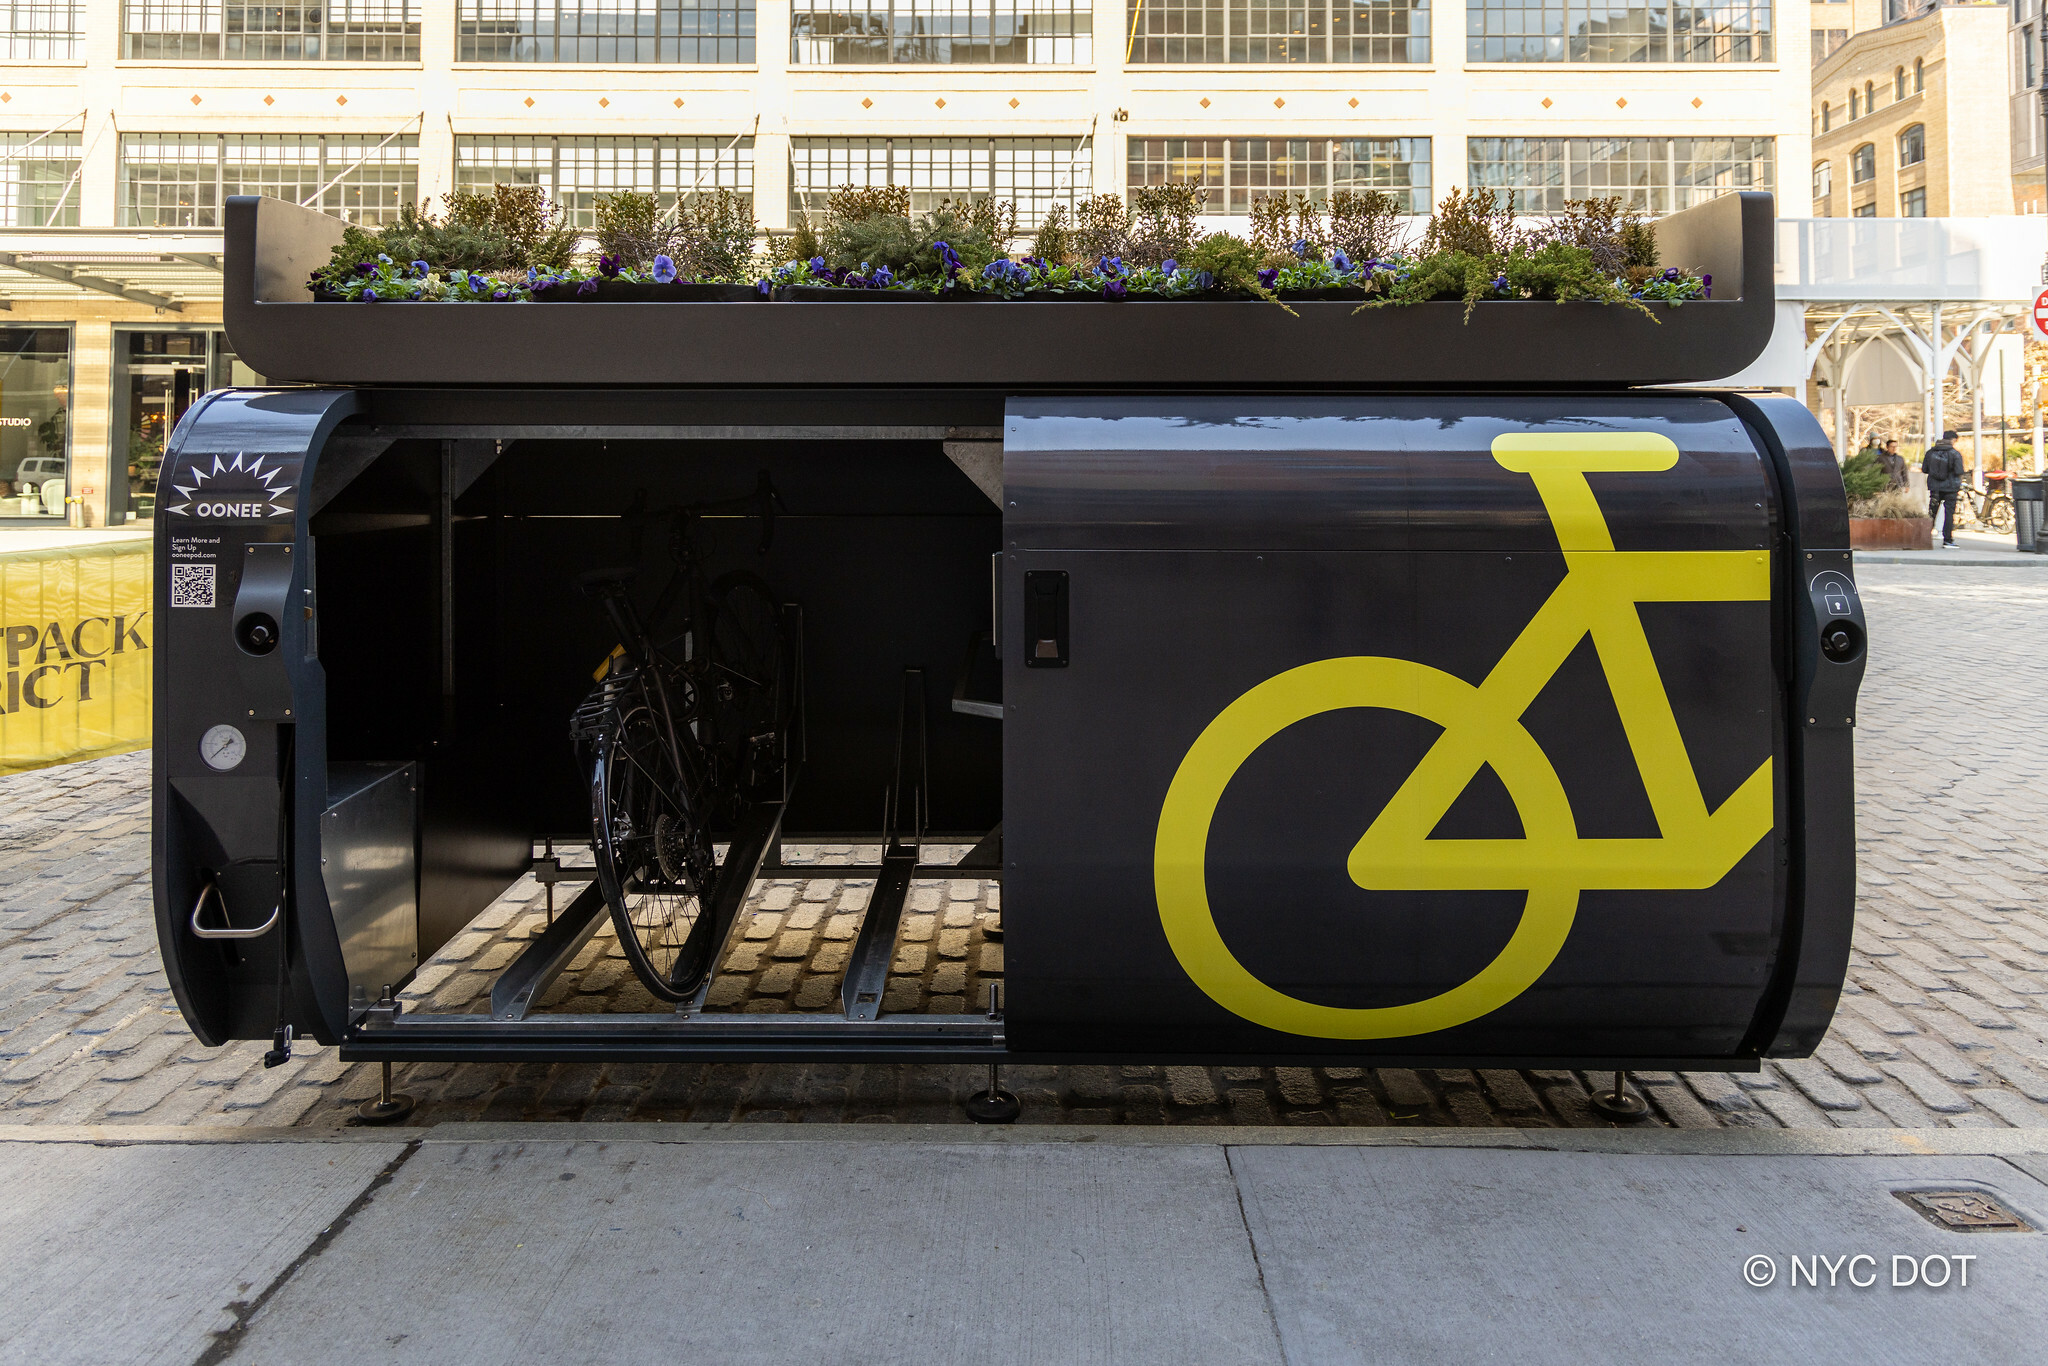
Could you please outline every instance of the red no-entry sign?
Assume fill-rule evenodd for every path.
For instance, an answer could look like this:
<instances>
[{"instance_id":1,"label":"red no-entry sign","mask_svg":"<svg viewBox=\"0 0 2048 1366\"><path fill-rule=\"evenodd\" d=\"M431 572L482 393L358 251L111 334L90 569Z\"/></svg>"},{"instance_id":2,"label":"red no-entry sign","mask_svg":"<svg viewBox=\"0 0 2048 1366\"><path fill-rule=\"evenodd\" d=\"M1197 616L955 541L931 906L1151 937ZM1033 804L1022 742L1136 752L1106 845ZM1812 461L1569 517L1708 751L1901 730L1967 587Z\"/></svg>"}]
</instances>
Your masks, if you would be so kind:
<instances>
[{"instance_id":1,"label":"red no-entry sign","mask_svg":"<svg viewBox=\"0 0 2048 1366\"><path fill-rule=\"evenodd\" d=\"M2048 340L2048 289L2044 289L2035 299L2030 314L2030 326L2035 339Z\"/></svg>"}]
</instances>

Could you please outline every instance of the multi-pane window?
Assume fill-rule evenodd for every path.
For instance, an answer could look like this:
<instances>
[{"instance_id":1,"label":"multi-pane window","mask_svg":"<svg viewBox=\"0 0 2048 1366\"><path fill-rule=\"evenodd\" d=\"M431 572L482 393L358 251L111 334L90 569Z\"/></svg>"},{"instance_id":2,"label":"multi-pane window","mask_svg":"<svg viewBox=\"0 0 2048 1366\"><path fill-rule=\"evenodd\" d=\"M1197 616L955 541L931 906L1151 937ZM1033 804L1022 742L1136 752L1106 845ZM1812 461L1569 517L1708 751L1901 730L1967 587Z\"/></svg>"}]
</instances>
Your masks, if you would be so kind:
<instances>
[{"instance_id":1,"label":"multi-pane window","mask_svg":"<svg viewBox=\"0 0 2048 1366\"><path fill-rule=\"evenodd\" d=\"M457 0L457 60L468 62L568 63L752 63L755 59L755 0Z\"/></svg>"},{"instance_id":2,"label":"multi-pane window","mask_svg":"<svg viewBox=\"0 0 2048 1366\"><path fill-rule=\"evenodd\" d=\"M1469 0L1467 11L1467 60L1491 62L1737 62L1773 60L1772 0L1714 0L1707 4L1687 5L1668 0L1645 4L1602 3L1598 0Z\"/></svg>"},{"instance_id":3,"label":"multi-pane window","mask_svg":"<svg viewBox=\"0 0 2048 1366\"><path fill-rule=\"evenodd\" d=\"M268 195L358 223L372 225L392 221L401 205L417 200L417 137L409 134L384 140L375 135L126 134L120 146L120 195L124 227L218 227L225 198L231 195Z\"/></svg>"},{"instance_id":4,"label":"multi-pane window","mask_svg":"<svg viewBox=\"0 0 2048 1366\"><path fill-rule=\"evenodd\" d=\"M1220 63L1274 64L1385 63L1429 62L1429 0L1126 0L1128 20L1126 61L1133 64Z\"/></svg>"},{"instance_id":5,"label":"multi-pane window","mask_svg":"<svg viewBox=\"0 0 2048 1366\"><path fill-rule=\"evenodd\" d=\"M75 59L84 56L82 25L84 16L84 0L5 0L0 5L0 25L6 30L0 37L0 56L10 60Z\"/></svg>"},{"instance_id":6,"label":"multi-pane window","mask_svg":"<svg viewBox=\"0 0 2048 1366\"><path fill-rule=\"evenodd\" d=\"M1823 200L1830 197L1832 189L1832 162L1820 162L1813 167L1812 198L1816 200Z\"/></svg>"},{"instance_id":7,"label":"multi-pane window","mask_svg":"<svg viewBox=\"0 0 2048 1366\"><path fill-rule=\"evenodd\" d=\"M1900 167L1918 164L1925 160L1925 127L1921 124L1914 124L1902 131L1897 137Z\"/></svg>"},{"instance_id":8,"label":"multi-pane window","mask_svg":"<svg viewBox=\"0 0 2048 1366\"><path fill-rule=\"evenodd\" d=\"M1563 212L1567 201L1618 196L1627 204L1655 215L1683 210L1733 191L1774 189L1774 140L1769 138L1625 137L1617 138L1469 138L1468 169L1471 186L1508 191L1519 214L1553 214Z\"/></svg>"},{"instance_id":9,"label":"multi-pane window","mask_svg":"<svg viewBox=\"0 0 2048 1366\"><path fill-rule=\"evenodd\" d=\"M1849 35L1847 29L1811 29L1810 34L1810 49L1811 61L1816 65L1830 55L1845 43Z\"/></svg>"},{"instance_id":10,"label":"multi-pane window","mask_svg":"<svg viewBox=\"0 0 2048 1366\"><path fill-rule=\"evenodd\" d=\"M1204 211L1213 215L1244 215L1254 200L1272 195L1302 196L1325 201L1333 191L1380 189L1401 200L1408 214L1427 214L1432 206L1429 138L1338 139L1321 138L1133 139L1129 143L1128 184L1132 187L1167 184L1194 184L1209 190Z\"/></svg>"},{"instance_id":11,"label":"multi-pane window","mask_svg":"<svg viewBox=\"0 0 2048 1366\"><path fill-rule=\"evenodd\" d=\"M1927 217L1926 198L1926 189L1916 188L1903 193L1900 198L1900 217Z\"/></svg>"},{"instance_id":12,"label":"multi-pane window","mask_svg":"<svg viewBox=\"0 0 2048 1366\"><path fill-rule=\"evenodd\" d=\"M540 185L573 226L594 229L596 202L600 197L625 190L653 195L664 208L693 192L725 188L752 198L754 149L752 137L586 137L468 136L455 139L456 185L462 189L478 189L499 183Z\"/></svg>"},{"instance_id":13,"label":"multi-pane window","mask_svg":"<svg viewBox=\"0 0 2048 1366\"><path fill-rule=\"evenodd\" d=\"M1092 10L1085 0L904 0L901 4L872 0L856 4L843 2L835 8L797 8L793 10L791 60L800 65L968 64L1086 64L1092 61Z\"/></svg>"},{"instance_id":14,"label":"multi-pane window","mask_svg":"<svg viewBox=\"0 0 2048 1366\"><path fill-rule=\"evenodd\" d=\"M1866 143L1855 148L1850 154L1851 184L1863 184L1875 179L1876 172L1876 160L1874 144Z\"/></svg>"},{"instance_id":15,"label":"multi-pane window","mask_svg":"<svg viewBox=\"0 0 2048 1366\"><path fill-rule=\"evenodd\" d=\"M836 187L893 185L909 188L913 212L927 212L943 200L994 198L1014 202L1020 229L1035 229L1054 203L1073 207L1092 193L1092 145L1087 137L1039 138L795 138L791 139L790 211L819 213Z\"/></svg>"},{"instance_id":16,"label":"multi-pane window","mask_svg":"<svg viewBox=\"0 0 2048 1366\"><path fill-rule=\"evenodd\" d=\"M132 59L193 60L414 62L419 60L419 0L311 0L307 3L250 4L232 0L128 0L124 7L122 56Z\"/></svg>"},{"instance_id":17,"label":"multi-pane window","mask_svg":"<svg viewBox=\"0 0 2048 1366\"><path fill-rule=\"evenodd\" d=\"M0 133L0 152L8 158L0 168L0 222L17 227L70 226L78 225L80 192L76 182L81 158L81 134L75 131L38 136L32 132Z\"/></svg>"}]
</instances>

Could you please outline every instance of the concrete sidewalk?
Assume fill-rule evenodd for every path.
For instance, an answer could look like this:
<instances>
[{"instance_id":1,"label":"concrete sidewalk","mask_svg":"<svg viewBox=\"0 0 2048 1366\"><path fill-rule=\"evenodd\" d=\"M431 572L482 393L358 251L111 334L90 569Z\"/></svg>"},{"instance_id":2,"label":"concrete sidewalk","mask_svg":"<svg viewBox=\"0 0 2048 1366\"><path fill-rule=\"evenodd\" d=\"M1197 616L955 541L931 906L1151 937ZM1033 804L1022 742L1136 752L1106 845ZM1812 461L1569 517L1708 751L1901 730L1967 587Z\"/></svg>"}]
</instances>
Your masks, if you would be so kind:
<instances>
[{"instance_id":1,"label":"concrete sidewalk","mask_svg":"<svg viewBox=\"0 0 2048 1366\"><path fill-rule=\"evenodd\" d=\"M1921 1215L1900 1194L1952 1190L1991 1198L2037 1229L2048 1227L2048 1130L1787 1132L1018 1128L458 1123L405 1131L11 1127L0 1134L0 1247L11 1291L0 1303L0 1362L533 1363L866 1361L1028 1363L1578 1363L1588 1361L1855 1363L2038 1359L2048 1241L2040 1232L1954 1232Z\"/></svg>"}]
</instances>

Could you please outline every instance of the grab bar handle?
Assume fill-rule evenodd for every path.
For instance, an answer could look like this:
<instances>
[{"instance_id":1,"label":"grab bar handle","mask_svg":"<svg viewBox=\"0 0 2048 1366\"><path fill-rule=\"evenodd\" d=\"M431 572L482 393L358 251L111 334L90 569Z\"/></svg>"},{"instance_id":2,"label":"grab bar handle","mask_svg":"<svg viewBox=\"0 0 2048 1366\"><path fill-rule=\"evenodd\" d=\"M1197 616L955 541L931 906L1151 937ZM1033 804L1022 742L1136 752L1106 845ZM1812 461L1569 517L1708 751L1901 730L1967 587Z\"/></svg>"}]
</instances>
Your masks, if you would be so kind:
<instances>
[{"instance_id":1,"label":"grab bar handle","mask_svg":"<svg viewBox=\"0 0 2048 1366\"><path fill-rule=\"evenodd\" d=\"M203 887L191 913L190 927L194 935L202 939L215 940L244 940L262 937L276 925L281 915L281 903L273 909L271 916L260 926L247 929L233 928L211 929L201 926L200 918L209 895L220 901L224 920L227 915L225 900L219 897L217 881L209 880Z\"/></svg>"}]
</instances>

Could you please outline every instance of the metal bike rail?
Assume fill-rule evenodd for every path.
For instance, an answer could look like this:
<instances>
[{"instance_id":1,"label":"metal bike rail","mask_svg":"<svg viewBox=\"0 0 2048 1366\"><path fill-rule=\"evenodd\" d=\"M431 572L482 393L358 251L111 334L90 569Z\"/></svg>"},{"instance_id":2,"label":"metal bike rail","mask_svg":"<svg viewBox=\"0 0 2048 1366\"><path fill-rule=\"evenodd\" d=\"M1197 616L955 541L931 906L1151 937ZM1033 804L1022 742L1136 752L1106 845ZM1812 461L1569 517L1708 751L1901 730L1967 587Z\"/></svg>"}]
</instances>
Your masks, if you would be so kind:
<instances>
[{"instance_id":1,"label":"metal bike rail","mask_svg":"<svg viewBox=\"0 0 2048 1366\"><path fill-rule=\"evenodd\" d=\"M497 978L491 993L491 1020L514 1021L525 1019L531 1008L604 922L607 907L600 885L592 880Z\"/></svg>"},{"instance_id":2,"label":"metal bike rail","mask_svg":"<svg viewBox=\"0 0 2048 1366\"><path fill-rule=\"evenodd\" d=\"M426 1060L447 1056L450 1049L466 1059L512 1061L812 1061L827 1055L841 1061L964 1061L1008 1056L1004 1021L984 1015L895 1015L869 1021L851 1021L839 1014L606 1014L546 1015L515 1021L500 1021L473 1014L412 1014L372 1010L351 1028L340 1049L348 1060Z\"/></svg>"}]
</instances>

